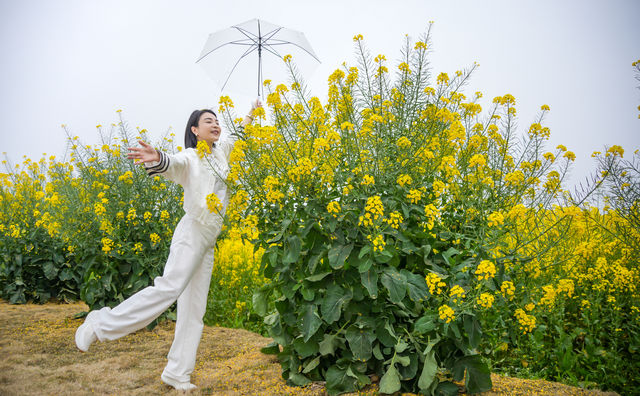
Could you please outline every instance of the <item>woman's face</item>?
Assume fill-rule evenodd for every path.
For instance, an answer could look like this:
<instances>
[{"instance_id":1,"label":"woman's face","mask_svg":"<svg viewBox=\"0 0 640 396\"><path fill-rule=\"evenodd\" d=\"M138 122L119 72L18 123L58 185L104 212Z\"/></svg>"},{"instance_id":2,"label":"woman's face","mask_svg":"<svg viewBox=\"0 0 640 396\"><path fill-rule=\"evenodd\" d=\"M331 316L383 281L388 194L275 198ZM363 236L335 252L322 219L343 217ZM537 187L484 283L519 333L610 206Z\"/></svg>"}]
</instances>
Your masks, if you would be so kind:
<instances>
[{"instance_id":1,"label":"woman's face","mask_svg":"<svg viewBox=\"0 0 640 396\"><path fill-rule=\"evenodd\" d=\"M197 135L197 140L204 140L208 142L210 146L219 140L221 129L218 122L217 117L212 114L213 113L205 112L200 115L198 127L192 127L192 132Z\"/></svg>"}]
</instances>

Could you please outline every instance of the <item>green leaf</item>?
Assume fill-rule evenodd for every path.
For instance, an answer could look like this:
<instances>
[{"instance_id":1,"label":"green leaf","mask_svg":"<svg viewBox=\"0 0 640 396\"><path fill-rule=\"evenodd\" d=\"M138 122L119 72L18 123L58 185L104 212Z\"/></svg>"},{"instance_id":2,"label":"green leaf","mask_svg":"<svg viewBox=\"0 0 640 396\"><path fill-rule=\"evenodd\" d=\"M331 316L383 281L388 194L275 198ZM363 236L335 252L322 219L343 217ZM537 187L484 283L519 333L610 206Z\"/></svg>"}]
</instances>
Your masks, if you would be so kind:
<instances>
[{"instance_id":1,"label":"green leaf","mask_svg":"<svg viewBox=\"0 0 640 396\"><path fill-rule=\"evenodd\" d=\"M425 279L423 276L415 274L405 270L402 270L401 273L405 275L407 280L407 286L408 294L410 299L415 302L419 302L427 299L428 295L428 291Z\"/></svg>"},{"instance_id":2,"label":"green leaf","mask_svg":"<svg viewBox=\"0 0 640 396\"><path fill-rule=\"evenodd\" d=\"M480 354L460 357L453 365L453 374L454 380L458 381L463 379L465 368L467 372L465 379L465 385L469 393L477 393L486 391L491 389L492 383L490 376L490 371L487 365L482 360Z\"/></svg>"},{"instance_id":3,"label":"green leaf","mask_svg":"<svg viewBox=\"0 0 640 396\"><path fill-rule=\"evenodd\" d=\"M261 287L253 293L252 298L252 303L253 309L258 315L262 316L266 316L268 298L272 290L271 284Z\"/></svg>"},{"instance_id":4,"label":"green leaf","mask_svg":"<svg viewBox=\"0 0 640 396\"><path fill-rule=\"evenodd\" d=\"M281 230L271 239L266 242L269 244L275 243L277 242L281 239L289 225L291 224L291 219L286 219L282 221Z\"/></svg>"},{"instance_id":5,"label":"green leaf","mask_svg":"<svg viewBox=\"0 0 640 396\"><path fill-rule=\"evenodd\" d=\"M409 361L408 365L399 367L398 372L401 380L417 380L417 376L419 361L418 354L413 352L408 355Z\"/></svg>"},{"instance_id":6,"label":"green leaf","mask_svg":"<svg viewBox=\"0 0 640 396\"><path fill-rule=\"evenodd\" d=\"M468 335L469 339L469 344L473 349L477 349L482 335L481 326L478 320L475 316L471 315L465 315L463 321L464 327Z\"/></svg>"},{"instance_id":7,"label":"green leaf","mask_svg":"<svg viewBox=\"0 0 640 396\"><path fill-rule=\"evenodd\" d=\"M371 330L361 329L355 326L350 326L346 333L346 338L349 344L349 348L353 353L356 359L368 360L371 356L372 352L372 341L376 339L376 337Z\"/></svg>"},{"instance_id":8,"label":"green leaf","mask_svg":"<svg viewBox=\"0 0 640 396\"><path fill-rule=\"evenodd\" d=\"M427 244L428 245L423 245L421 248L423 253L424 261L424 263L428 265L430 264L429 255L431 251L431 245Z\"/></svg>"},{"instance_id":9,"label":"green leaf","mask_svg":"<svg viewBox=\"0 0 640 396\"><path fill-rule=\"evenodd\" d=\"M377 342L373 348L373 351L372 351L375 358L379 360L384 360L384 356L383 356L381 351L380 350L380 346Z\"/></svg>"},{"instance_id":10,"label":"green leaf","mask_svg":"<svg viewBox=\"0 0 640 396\"><path fill-rule=\"evenodd\" d=\"M407 289L407 284L406 277L397 271L395 268L391 267L384 270L384 271L381 277L381 283L386 287L389 292L389 299L394 303L400 303L404 297Z\"/></svg>"},{"instance_id":11,"label":"green leaf","mask_svg":"<svg viewBox=\"0 0 640 396\"><path fill-rule=\"evenodd\" d=\"M305 278L307 280L311 282L316 282L321 280L328 275L332 273L329 271L330 272L325 272L313 275L310 276Z\"/></svg>"},{"instance_id":12,"label":"green leaf","mask_svg":"<svg viewBox=\"0 0 640 396\"><path fill-rule=\"evenodd\" d=\"M73 273L69 268L65 268L60 272L59 279L62 281L66 281L72 279L73 279Z\"/></svg>"},{"instance_id":13,"label":"green leaf","mask_svg":"<svg viewBox=\"0 0 640 396\"><path fill-rule=\"evenodd\" d=\"M398 343L397 337L393 328L385 318L385 322L378 322L376 329L376 334L378 339L384 346L389 347L393 347Z\"/></svg>"},{"instance_id":14,"label":"green leaf","mask_svg":"<svg viewBox=\"0 0 640 396\"><path fill-rule=\"evenodd\" d=\"M438 325L437 318L436 320L436 315L425 315L417 320L414 325L414 332L418 334L423 334L431 331L435 329Z\"/></svg>"},{"instance_id":15,"label":"green leaf","mask_svg":"<svg viewBox=\"0 0 640 396\"><path fill-rule=\"evenodd\" d=\"M403 366L407 366L410 364L411 360L409 356L404 356L396 355L395 361L399 363Z\"/></svg>"},{"instance_id":16,"label":"green leaf","mask_svg":"<svg viewBox=\"0 0 640 396\"><path fill-rule=\"evenodd\" d=\"M398 373L394 365L391 364L386 372L381 379L379 386L380 393L391 394L400 390L400 381Z\"/></svg>"},{"instance_id":17,"label":"green leaf","mask_svg":"<svg viewBox=\"0 0 640 396\"><path fill-rule=\"evenodd\" d=\"M452 247L451 247L444 252L442 252L442 256L447 265L451 267L455 262L455 260L452 260L452 257L460 253L460 251Z\"/></svg>"},{"instance_id":18,"label":"green leaf","mask_svg":"<svg viewBox=\"0 0 640 396\"><path fill-rule=\"evenodd\" d=\"M320 327L322 323L322 321L317 312L317 308L315 304L308 304L302 309L301 327L301 331L304 337L304 342L308 341L310 337L314 335Z\"/></svg>"},{"instance_id":19,"label":"green leaf","mask_svg":"<svg viewBox=\"0 0 640 396\"><path fill-rule=\"evenodd\" d=\"M373 261L370 257L367 257L359 261L357 266L360 273L363 273L370 270L374 262Z\"/></svg>"},{"instance_id":20,"label":"green leaf","mask_svg":"<svg viewBox=\"0 0 640 396\"><path fill-rule=\"evenodd\" d=\"M366 375L359 373L356 369L355 373L352 369L352 368L351 364L347 369L347 375L348 375L353 378L356 378L359 385L366 385L371 384L370 378ZM365 369L366 369L366 364L364 365Z\"/></svg>"},{"instance_id":21,"label":"green leaf","mask_svg":"<svg viewBox=\"0 0 640 396\"><path fill-rule=\"evenodd\" d=\"M330 324L338 320L341 314L343 305L352 299L352 290L346 290L335 284L331 284L328 288L324 299L321 306L322 317L326 322Z\"/></svg>"},{"instance_id":22,"label":"green leaf","mask_svg":"<svg viewBox=\"0 0 640 396\"><path fill-rule=\"evenodd\" d=\"M342 393L350 392L355 390L355 386L356 380L347 374L347 369L340 368L338 365L334 365L328 368L325 378L326 382L327 392L331 395L336 395Z\"/></svg>"},{"instance_id":23,"label":"green leaf","mask_svg":"<svg viewBox=\"0 0 640 396\"><path fill-rule=\"evenodd\" d=\"M314 273L317 266L317 265L324 254L324 251L321 251L321 252L314 255L309 259L308 265L309 273Z\"/></svg>"},{"instance_id":24,"label":"green leaf","mask_svg":"<svg viewBox=\"0 0 640 396\"><path fill-rule=\"evenodd\" d=\"M445 382L440 382L437 386L435 390L435 396L457 396L459 393L459 388L455 383L448 381L443 381Z\"/></svg>"},{"instance_id":25,"label":"green leaf","mask_svg":"<svg viewBox=\"0 0 640 396\"><path fill-rule=\"evenodd\" d=\"M459 327L455 321L446 324L451 331L456 339L461 340L462 338Z\"/></svg>"},{"instance_id":26,"label":"green leaf","mask_svg":"<svg viewBox=\"0 0 640 396\"><path fill-rule=\"evenodd\" d=\"M358 255L358 258L361 258L370 252L371 248L371 245L366 245L362 247Z\"/></svg>"},{"instance_id":27,"label":"green leaf","mask_svg":"<svg viewBox=\"0 0 640 396\"><path fill-rule=\"evenodd\" d=\"M315 340L311 340L305 341L301 338L296 338L293 343L294 350L298 353L299 357L303 359L313 355L317 354L319 349L318 342Z\"/></svg>"},{"instance_id":28,"label":"green leaf","mask_svg":"<svg viewBox=\"0 0 640 396\"><path fill-rule=\"evenodd\" d=\"M313 369L319 365L320 360L320 356L318 356L312 360L308 362L304 365L303 374L306 374L313 370Z\"/></svg>"},{"instance_id":29,"label":"green leaf","mask_svg":"<svg viewBox=\"0 0 640 396\"><path fill-rule=\"evenodd\" d=\"M337 338L337 334L329 335L331 334L325 334L323 340L319 344L319 352L323 357L330 354L334 354L335 350L339 343Z\"/></svg>"},{"instance_id":30,"label":"green leaf","mask_svg":"<svg viewBox=\"0 0 640 396\"><path fill-rule=\"evenodd\" d=\"M277 342L271 342L266 346L260 349L263 354L277 354L280 352L279 345Z\"/></svg>"},{"instance_id":31,"label":"green leaf","mask_svg":"<svg viewBox=\"0 0 640 396\"><path fill-rule=\"evenodd\" d=\"M432 384L436 377L438 366L434 355L434 351L430 351L425 357L423 369L418 381L418 386L420 390L424 392L431 387Z\"/></svg>"},{"instance_id":32,"label":"green leaf","mask_svg":"<svg viewBox=\"0 0 640 396\"><path fill-rule=\"evenodd\" d=\"M366 272L361 273L361 283L366 289L368 293L371 298L375 299L377 298L378 290L377 281L378 283L378 274L376 269L370 269Z\"/></svg>"},{"instance_id":33,"label":"green leaf","mask_svg":"<svg viewBox=\"0 0 640 396\"><path fill-rule=\"evenodd\" d=\"M385 249L382 252L374 253L374 257L377 262L382 263L388 263L394 258L394 254Z\"/></svg>"},{"instance_id":34,"label":"green leaf","mask_svg":"<svg viewBox=\"0 0 640 396\"><path fill-rule=\"evenodd\" d=\"M295 235L288 237L287 242L288 247L286 250L286 254L283 259L283 264L289 264L297 262L300 256L301 248L301 241L299 237Z\"/></svg>"},{"instance_id":35,"label":"green leaf","mask_svg":"<svg viewBox=\"0 0 640 396\"><path fill-rule=\"evenodd\" d=\"M408 346L408 345L403 339L399 339L397 343L394 346L396 353L401 353L405 351Z\"/></svg>"},{"instance_id":36,"label":"green leaf","mask_svg":"<svg viewBox=\"0 0 640 396\"><path fill-rule=\"evenodd\" d=\"M305 376L299 373L294 372L290 372L289 375L289 381L294 384L298 386L303 386L309 384L311 381Z\"/></svg>"},{"instance_id":37,"label":"green leaf","mask_svg":"<svg viewBox=\"0 0 640 396\"><path fill-rule=\"evenodd\" d=\"M131 270L131 264L125 263L121 263L123 264L120 264L118 269L120 274L129 274L129 273Z\"/></svg>"},{"instance_id":38,"label":"green leaf","mask_svg":"<svg viewBox=\"0 0 640 396\"><path fill-rule=\"evenodd\" d=\"M351 244L345 245L337 245L331 248L328 253L329 263L331 267L335 269L339 269L343 267L345 260L349 255L354 246L352 242Z\"/></svg>"},{"instance_id":39,"label":"green leaf","mask_svg":"<svg viewBox=\"0 0 640 396\"><path fill-rule=\"evenodd\" d=\"M57 276L58 270L53 262L49 261L43 265L43 269L45 277L49 280L53 280Z\"/></svg>"},{"instance_id":40,"label":"green leaf","mask_svg":"<svg viewBox=\"0 0 640 396\"><path fill-rule=\"evenodd\" d=\"M313 301L315 296L315 289L311 288L305 288L304 286L302 287L301 287L300 291L305 301Z\"/></svg>"}]
</instances>

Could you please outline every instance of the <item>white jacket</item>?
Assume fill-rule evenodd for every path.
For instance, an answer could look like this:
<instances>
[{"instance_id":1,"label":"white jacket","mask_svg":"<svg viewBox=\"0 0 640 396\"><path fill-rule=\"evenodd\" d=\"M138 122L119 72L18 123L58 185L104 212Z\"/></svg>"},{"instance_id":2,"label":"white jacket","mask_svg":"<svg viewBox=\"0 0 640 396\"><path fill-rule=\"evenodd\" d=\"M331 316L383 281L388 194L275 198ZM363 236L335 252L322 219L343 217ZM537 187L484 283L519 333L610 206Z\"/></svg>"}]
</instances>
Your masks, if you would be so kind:
<instances>
[{"instance_id":1,"label":"white jacket","mask_svg":"<svg viewBox=\"0 0 640 396\"><path fill-rule=\"evenodd\" d=\"M229 201L227 190L226 179L229 172L229 157L237 138L233 136L228 136L224 139L220 139L212 148L212 152L201 159L195 148L187 148L175 154L169 154L156 149L160 156L160 161L153 161L145 164L145 168L149 176L159 174L172 181L181 185L184 190L184 202L183 206L186 214L204 224L222 227L223 217ZM210 211L207 205L206 198L210 193L215 193L223 205L220 214Z\"/></svg>"}]
</instances>

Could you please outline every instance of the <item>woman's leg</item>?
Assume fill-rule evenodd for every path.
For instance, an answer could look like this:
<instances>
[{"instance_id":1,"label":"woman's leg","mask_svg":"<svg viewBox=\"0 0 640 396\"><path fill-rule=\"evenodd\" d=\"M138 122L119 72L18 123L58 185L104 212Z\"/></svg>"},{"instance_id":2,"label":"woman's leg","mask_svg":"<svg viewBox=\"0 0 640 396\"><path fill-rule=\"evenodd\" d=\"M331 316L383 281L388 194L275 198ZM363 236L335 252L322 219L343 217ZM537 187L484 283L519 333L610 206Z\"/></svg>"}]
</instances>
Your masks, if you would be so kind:
<instances>
[{"instance_id":1,"label":"woman's leg","mask_svg":"<svg viewBox=\"0 0 640 396\"><path fill-rule=\"evenodd\" d=\"M210 245L206 235L200 232L198 227L199 223L188 216L184 216L179 222L174 232L170 248L169 256L162 276L154 278L154 284L134 294L114 308L105 307L97 311L92 311L87 318L100 341L117 339L145 327L172 305L188 284L192 276L202 262L202 259Z\"/></svg>"},{"instance_id":2,"label":"woman's leg","mask_svg":"<svg viewBox=\"0 0 640 396\"><path fill-rule=\"evenodd\" d=\"M174 340L168 355L168 362L162 374L181 382L190 382L190 376L194 369L195 365L197 350L200 342L204 324L203 319L206 309L214 257L214 243L205 255L202 263L196 271L185 289L178 299L177 317Z\"/></svg>"}]
</instances>

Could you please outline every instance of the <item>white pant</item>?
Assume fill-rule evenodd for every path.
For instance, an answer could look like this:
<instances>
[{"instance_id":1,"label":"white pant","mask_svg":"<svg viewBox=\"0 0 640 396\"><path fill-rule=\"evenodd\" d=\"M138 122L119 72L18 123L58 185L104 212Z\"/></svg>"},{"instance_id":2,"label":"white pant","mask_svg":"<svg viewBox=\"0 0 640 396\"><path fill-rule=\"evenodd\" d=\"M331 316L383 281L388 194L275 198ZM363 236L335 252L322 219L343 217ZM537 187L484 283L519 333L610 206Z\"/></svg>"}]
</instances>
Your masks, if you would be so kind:
<instances>
[{"instance_id":1,"label":"white pant","mask_svg":"<svg viewBox=\"0 0 640 396\"><path fill-rule=\"evenodd\" d=\"M174 232L167 261L162 276L154 278L154 284L136 293L112 309L108 307L93 312L87 317L100 341L117 339L145 327L166 310L177 300L177 319L174 338L168 357L168 363L164 370L164 375L181 382L189 382L195 365L197 349L201 338L214 257L214 246L221 227L204 225L186 214L179 222Z\"/></svg>"}]
</instances>

